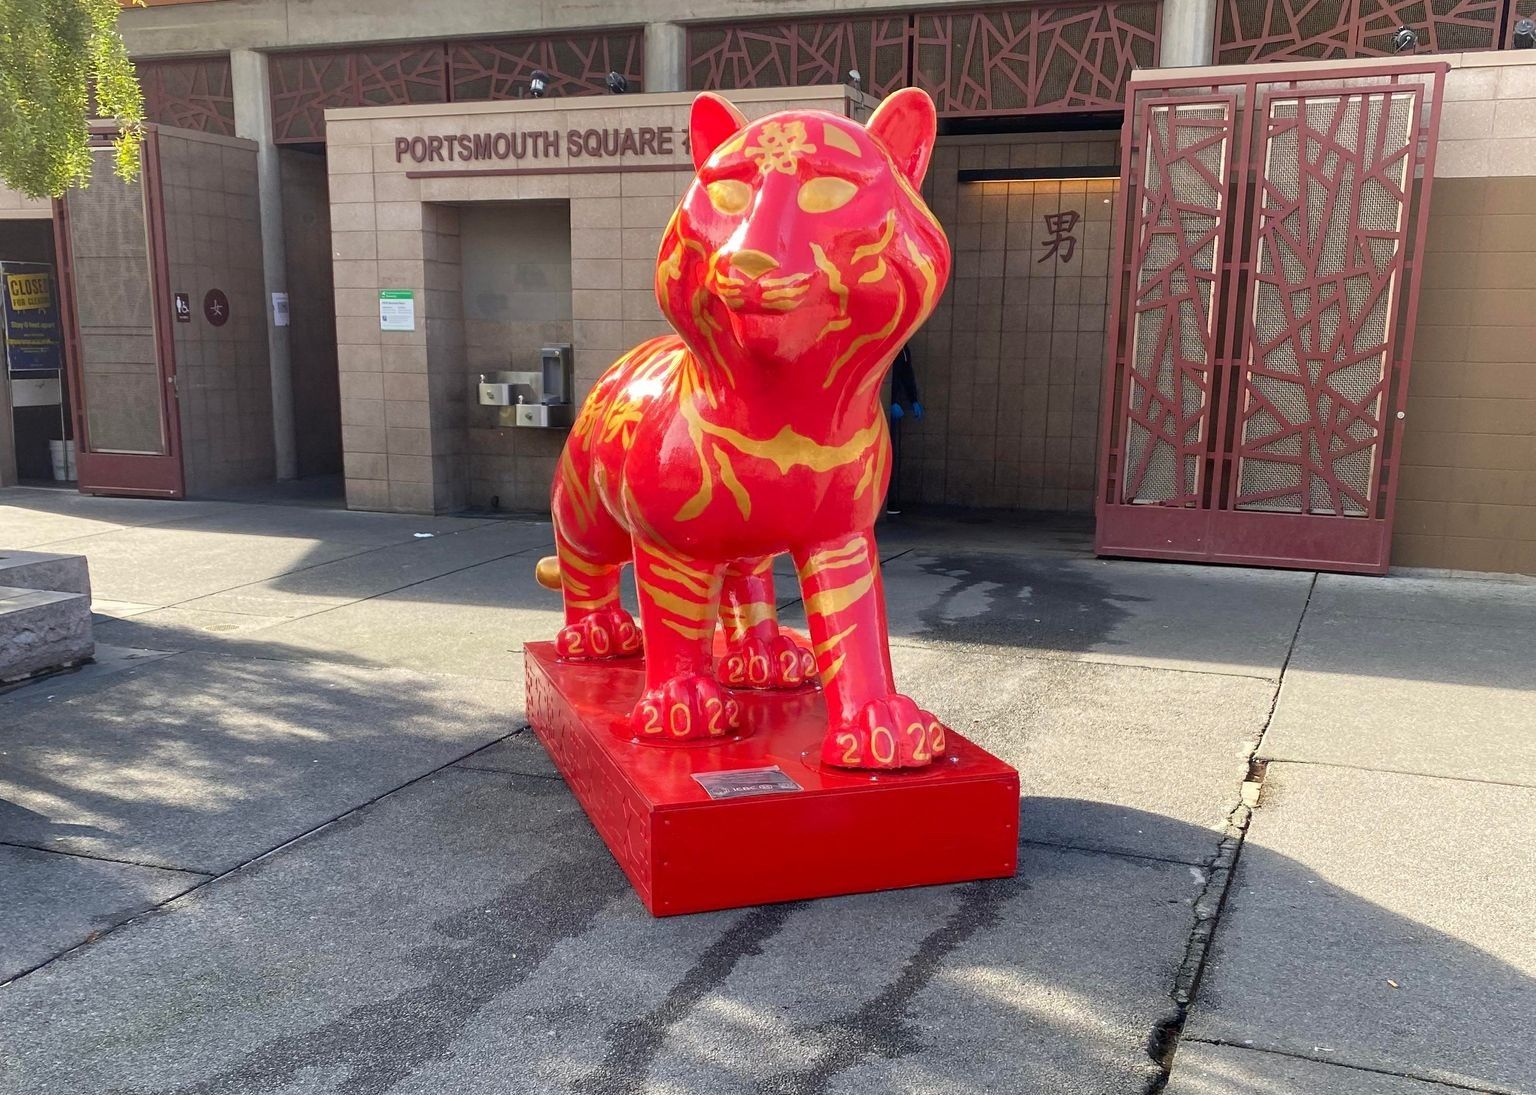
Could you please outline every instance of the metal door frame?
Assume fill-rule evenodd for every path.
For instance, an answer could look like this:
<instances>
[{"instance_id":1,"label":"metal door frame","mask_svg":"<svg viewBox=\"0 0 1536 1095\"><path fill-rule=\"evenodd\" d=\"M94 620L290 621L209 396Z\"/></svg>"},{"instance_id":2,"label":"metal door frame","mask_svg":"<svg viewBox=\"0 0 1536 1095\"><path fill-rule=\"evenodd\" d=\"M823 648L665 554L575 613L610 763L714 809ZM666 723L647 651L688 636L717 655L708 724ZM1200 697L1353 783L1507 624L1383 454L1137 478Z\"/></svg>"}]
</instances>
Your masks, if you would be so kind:
<instances>
[{"instance_id":1,"label":"metal door frame","mask_svg":"<svg viewBox=\"0 0 1536 1095\"><path fill-rule=\"evenodd\" d=\"M1104 377L1095 549L1097 554L1381 574L1388 569L1408 383L1446 62L1410 62L1300 69L1254 65L1204 76L1157 75L1130 84L1122 138L1122 187L1116 211L1113 250L1117 279L1111 298L1108 354ZM1404 233L1396 304L1386 333L1373 512L1361 517L1235 509L1239 424L1237 397L1244 383L1250 330L1247 313L1261 225L1256 209L1270 98L1375 93L1391 88L1412 89L1421 97L1403 216L1412 222ZM1207 342L1205 428L1197 451L1178 450L1199 459L1198 489L1163 503L1129 502L1123 496L1127 467L1131 334L1135 303L1130 292L1143 258L1131 227L1139 224L1149 127L1143 120L1157 103L1233 104L1220 250L1210 307L1211 338Z\"/></svg>"}]
</instances>

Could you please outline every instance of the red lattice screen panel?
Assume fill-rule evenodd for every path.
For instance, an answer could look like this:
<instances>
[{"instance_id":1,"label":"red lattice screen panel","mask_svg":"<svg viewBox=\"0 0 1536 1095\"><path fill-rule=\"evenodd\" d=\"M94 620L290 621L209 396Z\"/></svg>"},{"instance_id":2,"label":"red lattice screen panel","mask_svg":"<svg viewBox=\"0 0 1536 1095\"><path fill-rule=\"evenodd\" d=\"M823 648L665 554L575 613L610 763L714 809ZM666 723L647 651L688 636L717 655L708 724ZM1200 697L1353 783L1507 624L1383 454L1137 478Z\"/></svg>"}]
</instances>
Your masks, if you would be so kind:
<instances>
[{"instance_id":1,"label":"red lattice screen panel","mask_svg":"<svg viewBox=\"0 0 1536 1095\"><path fill-rule=\"evenodd\" d=\"M845 83L851 69L861 72L864 89L881 96L911 83L933 94L941 116L1012 115L1120 110L1130 72L1157 64L1160 4L1150 0L1100 0L1096 2L1061 5L1036 4L928 14L766 22L743 25L705 25L689 28L687 43L688 86L696 90Z\"/></svg>"},{"instance_id":2,"label":"red lattice screen panel","mask_svg":"<svg viewBox=\"0 0 1536 1095\"><path fill-rule=\"evenodd\" d=\"M1418 34L1420 52L1451 52L1495 49L1500 46L1502 12L1509 0L1345 0L1342 4L1305 0L1218 0L1214 50L1216 64L1392 56L1395 52L1391 40L1400 27L1407 26Z\"/></svg>"},{"instance_id":3,"label":"red lattice screen panel","mask_svg":"<svg viewBox=\"0 0 1536 1095\"><path fill-rule=\"evenodd\" d=\"M445 102L447 97L446 62L443 46L435 45L273 54L269 64L274 140L280 143L308 143L324 141L324 110L329 108Z\"/></svg>"},{"instance_id":4,"label":"red lattice screen panel","mask_svg":"<svg viewBox=\"0 0 1536 1095\"><path fill-rule=\"evenodd\" d=\"M135 66L143 93L147 120L160 124L226 136L235 136L231 65L228 56L182 60L153 60L137 62Z\"/></svg>"},{"instance_id":5,"label":"red lattice screen panel","mask_svg":"<svg viewBox=\"0 0 1536 1095\"><path fill-rule=\"evenodd\" d=\"M788 21L767 23L694 26L687 31L686 51L689 88L696 90L710 90L847 83L851 69L861 73L864 89L880 97L907 84L909 20L906 16Z\"/></svg>"},{"instance_id":6,"label":"red lattice screen panel","mask_svg":"<svg viewBox=\"0 0 1536 1095\"><path fill-rule=\"evenodd\" d=\"M573 34L556 37L522 37L448 43L449 93L453 101L497 100L514 99L526 90L534 70L542 70L552 77L546 94L553 96L607 94L606 78L611 71L624 76L632 92L643 90L643 31L636 27L601 33Z\"/></svg>"},{"instance_id":7,"label":"red lattice screen panel","mask_svg":"<svg viewBox=\"0 0 1536 1095\"><path fill-rule=\"evenodd\" d=\"M1333 70L1325 88L1302 72L1254 70L1214 86L1209 77L1157 75L1133 82L1123 138L1124 164L1115 249L1120 280L1112 300L1096 547L1098 553L1380 573L1388 563L1418 285L1445 63L1420 61L1383 68Z\"/></svg>"},{"instance_id":8,"label":"red lattice screen panel","mask_svg":"<svg viewBox=\"0 0 1536 1095\"><path fill-rule=\"evenodd\" d=\"M1040 5L916 16L913 52L914 83L932 94L942 115L1011 115L1073 111L1118 110L1124 102L1126 84L1132 70L1157 65L1160 4L1146 2L1108 2L1079 6Z\"/></svg>"},{"instance_id":9,"label":"red lattice screen panel","mask_svg":"<svg viewBox=\"0 0 1536 1095\"><path fill-rule=\"evenodd\" d=\"M1382 413L1389 383L1395 306L1408 245L1408 208L1421 99L1418 88L1351 94L1282 95L1269 98L1259 162L1266 165L1255 208L1254 262L1247 344L1238 401L1236 508L1282 512L1366 516L1374 512L1378 461L1385 435Z\"/></svg>"},{"instance_id":10,"label":"red lattice screen panel","mask_svg":"<svg viewBox=\"0 0 1536 1095\"><path fill-rule=\"evenodd\" d=\"M1216 271L1221 268L1228 215L1228 186L1236 108L1234 97L1207 100L1149 99L1141 105L1140 127L1146 138L1138 204L1131 227L1135 262L1129 307L1129 352L1124 403L1126 465L1121 484L1121 501L1180 505L1198 502L1203 486L1212 378L1216 361Z\"/></svg>"}]
</instances>

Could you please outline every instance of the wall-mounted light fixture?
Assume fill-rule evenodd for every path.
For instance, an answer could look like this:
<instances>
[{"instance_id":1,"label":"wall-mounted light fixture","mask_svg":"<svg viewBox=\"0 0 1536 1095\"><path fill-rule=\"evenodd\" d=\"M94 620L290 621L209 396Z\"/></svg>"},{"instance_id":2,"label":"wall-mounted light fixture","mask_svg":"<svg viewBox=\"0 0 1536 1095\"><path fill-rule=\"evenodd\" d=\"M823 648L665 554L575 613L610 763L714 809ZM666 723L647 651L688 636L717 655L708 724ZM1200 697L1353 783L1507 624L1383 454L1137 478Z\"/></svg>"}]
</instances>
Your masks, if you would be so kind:
<instances>
[{"instance_id":1,"label":"wall-mounted light fixture","mask_svg":"<svg viewBox=\"0 0 1536 1095\"><path fill-rule=\"evenodd\" d=\"M855 68L848 71L848 78L855 90L862 90L862 76L859 70Z\"/></svg>"},{"instance_id":2,"label":"wall-mounted light fixture","mask_svg":"<svg viewBox=\"0 0 1536 1095\"><path fill-rule=\"evenodd\" d=\"M627 79L621 74L616 71L610 71L606 79L606 83L608 88L611 93L617 95L626 93L629 89L629 85Z\"/></svg>"},{"instance_id":3,"label":"wall-mounted light fixture","mask_svg":"<svg viewBox=\"0 0 1536 1095\"><path fill-rule=\"evenodd\" d=\"M1418 46L1418 38L1416 33L1410 28L1406 26L1400 26L1394 35L1392 41L1394 52L1400 54L1414 53Z\"/></svg>"},{"instance_id":4,"label":"wall-mounted light fixture","mask_svg":"<svg viewBox=\"0 0 1536 1095\"><path fill-rule=\"evenodd\" d=\"M1513 41L1513 47L1517 49L1529 49L1536 48L1536 20L1529 18L1522 18L1516 21L1512 29Z\"/></svg>"},{"instance_id":5,"label":"wall-mounted light fixture","mask_svg":"<svg viewBox=\"0 0 1536 1095\"><path fill-rule=\"evenodd\" d=\"M531 97L538 98L544 97L550 77L548 73L539 68L531 73L529 86Z\"/></svg>"},{"instance_id":6,"label":"wall-mounted light fixture","mask_svg":"<svg viewBox=\"0 0 1536 1095\"><path fill-rule=\"evenodd\" d=\"M957 173L958 183L1036 181L1062 181L1088 179L1119 178L1119 167L1110 165L1098 166L1074 166L1021 167L961 169Z\"/></svg>"}]
</instances>

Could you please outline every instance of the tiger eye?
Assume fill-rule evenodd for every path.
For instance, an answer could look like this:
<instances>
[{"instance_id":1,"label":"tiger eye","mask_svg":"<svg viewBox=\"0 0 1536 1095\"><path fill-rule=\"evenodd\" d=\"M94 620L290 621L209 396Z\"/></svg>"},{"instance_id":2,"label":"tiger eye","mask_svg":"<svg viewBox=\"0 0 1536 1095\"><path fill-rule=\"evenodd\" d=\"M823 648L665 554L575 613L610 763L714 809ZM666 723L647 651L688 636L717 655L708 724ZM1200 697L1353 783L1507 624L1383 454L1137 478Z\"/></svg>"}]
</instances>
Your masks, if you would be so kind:
<instances>
[{"instance_id":1,"label":"tiger eye","mask_svg":"<svg viewBox=\"0 0 1536 1095\"><path fill-rule=\"evenodd\" d=\"M718 212L727 215L737 214L745 210L750 201L752 193L750 186L740 180L722 179L708 184L705 189L711 203Z\"/></svg>"},{"instance_id":2,"label":"tiger eye","mask_svg":"<svg viewBox=\"0 0 1536 1095\"><path fill-rule=\"evenodd\" d=\"M808 213L818 213L836 210L852 199L857 192L856 186L847 180L834 177L820 177L809 180L801 187L798 194L798 203L801 210Z\"/></svg>"}]
</instances>

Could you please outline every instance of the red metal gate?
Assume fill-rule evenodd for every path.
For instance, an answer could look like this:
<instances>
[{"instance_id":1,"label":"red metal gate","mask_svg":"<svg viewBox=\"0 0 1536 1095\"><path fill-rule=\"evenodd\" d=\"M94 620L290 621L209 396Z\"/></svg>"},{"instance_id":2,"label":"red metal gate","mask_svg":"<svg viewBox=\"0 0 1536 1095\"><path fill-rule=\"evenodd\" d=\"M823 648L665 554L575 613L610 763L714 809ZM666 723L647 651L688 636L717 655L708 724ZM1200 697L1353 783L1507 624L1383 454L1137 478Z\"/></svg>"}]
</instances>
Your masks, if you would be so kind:
<instances>
[{"instance_id":1,"label":"red metal gate","mask_svg":"<svg viewBox=\"0 0 1536 1095\"><path fill-rule=\"evenodd\" d=\"M1095 550L1102 554L1382 573L1387 565L1425 223L1445 64L1421 63L1294 72L1254 69L1231 76L1138 79L1130 85L1114 255L1120 272L1112 303Z\"/></svg>"},{"instance_id":2,"label":"red metal gate","mask_svg":"<svg viewBox=\"0 0 1536 1095\"><path fill-rule=\"evenodd\" d=\"M55 243L61 274L61 310L80 489L83 493L183 497L184 487L173 325L158 128L146 125L141 177L131 185L113 174L111 130L103 126L92 132L92 185L71 191L54 205Z\"/></svg>"}]
</instances>

